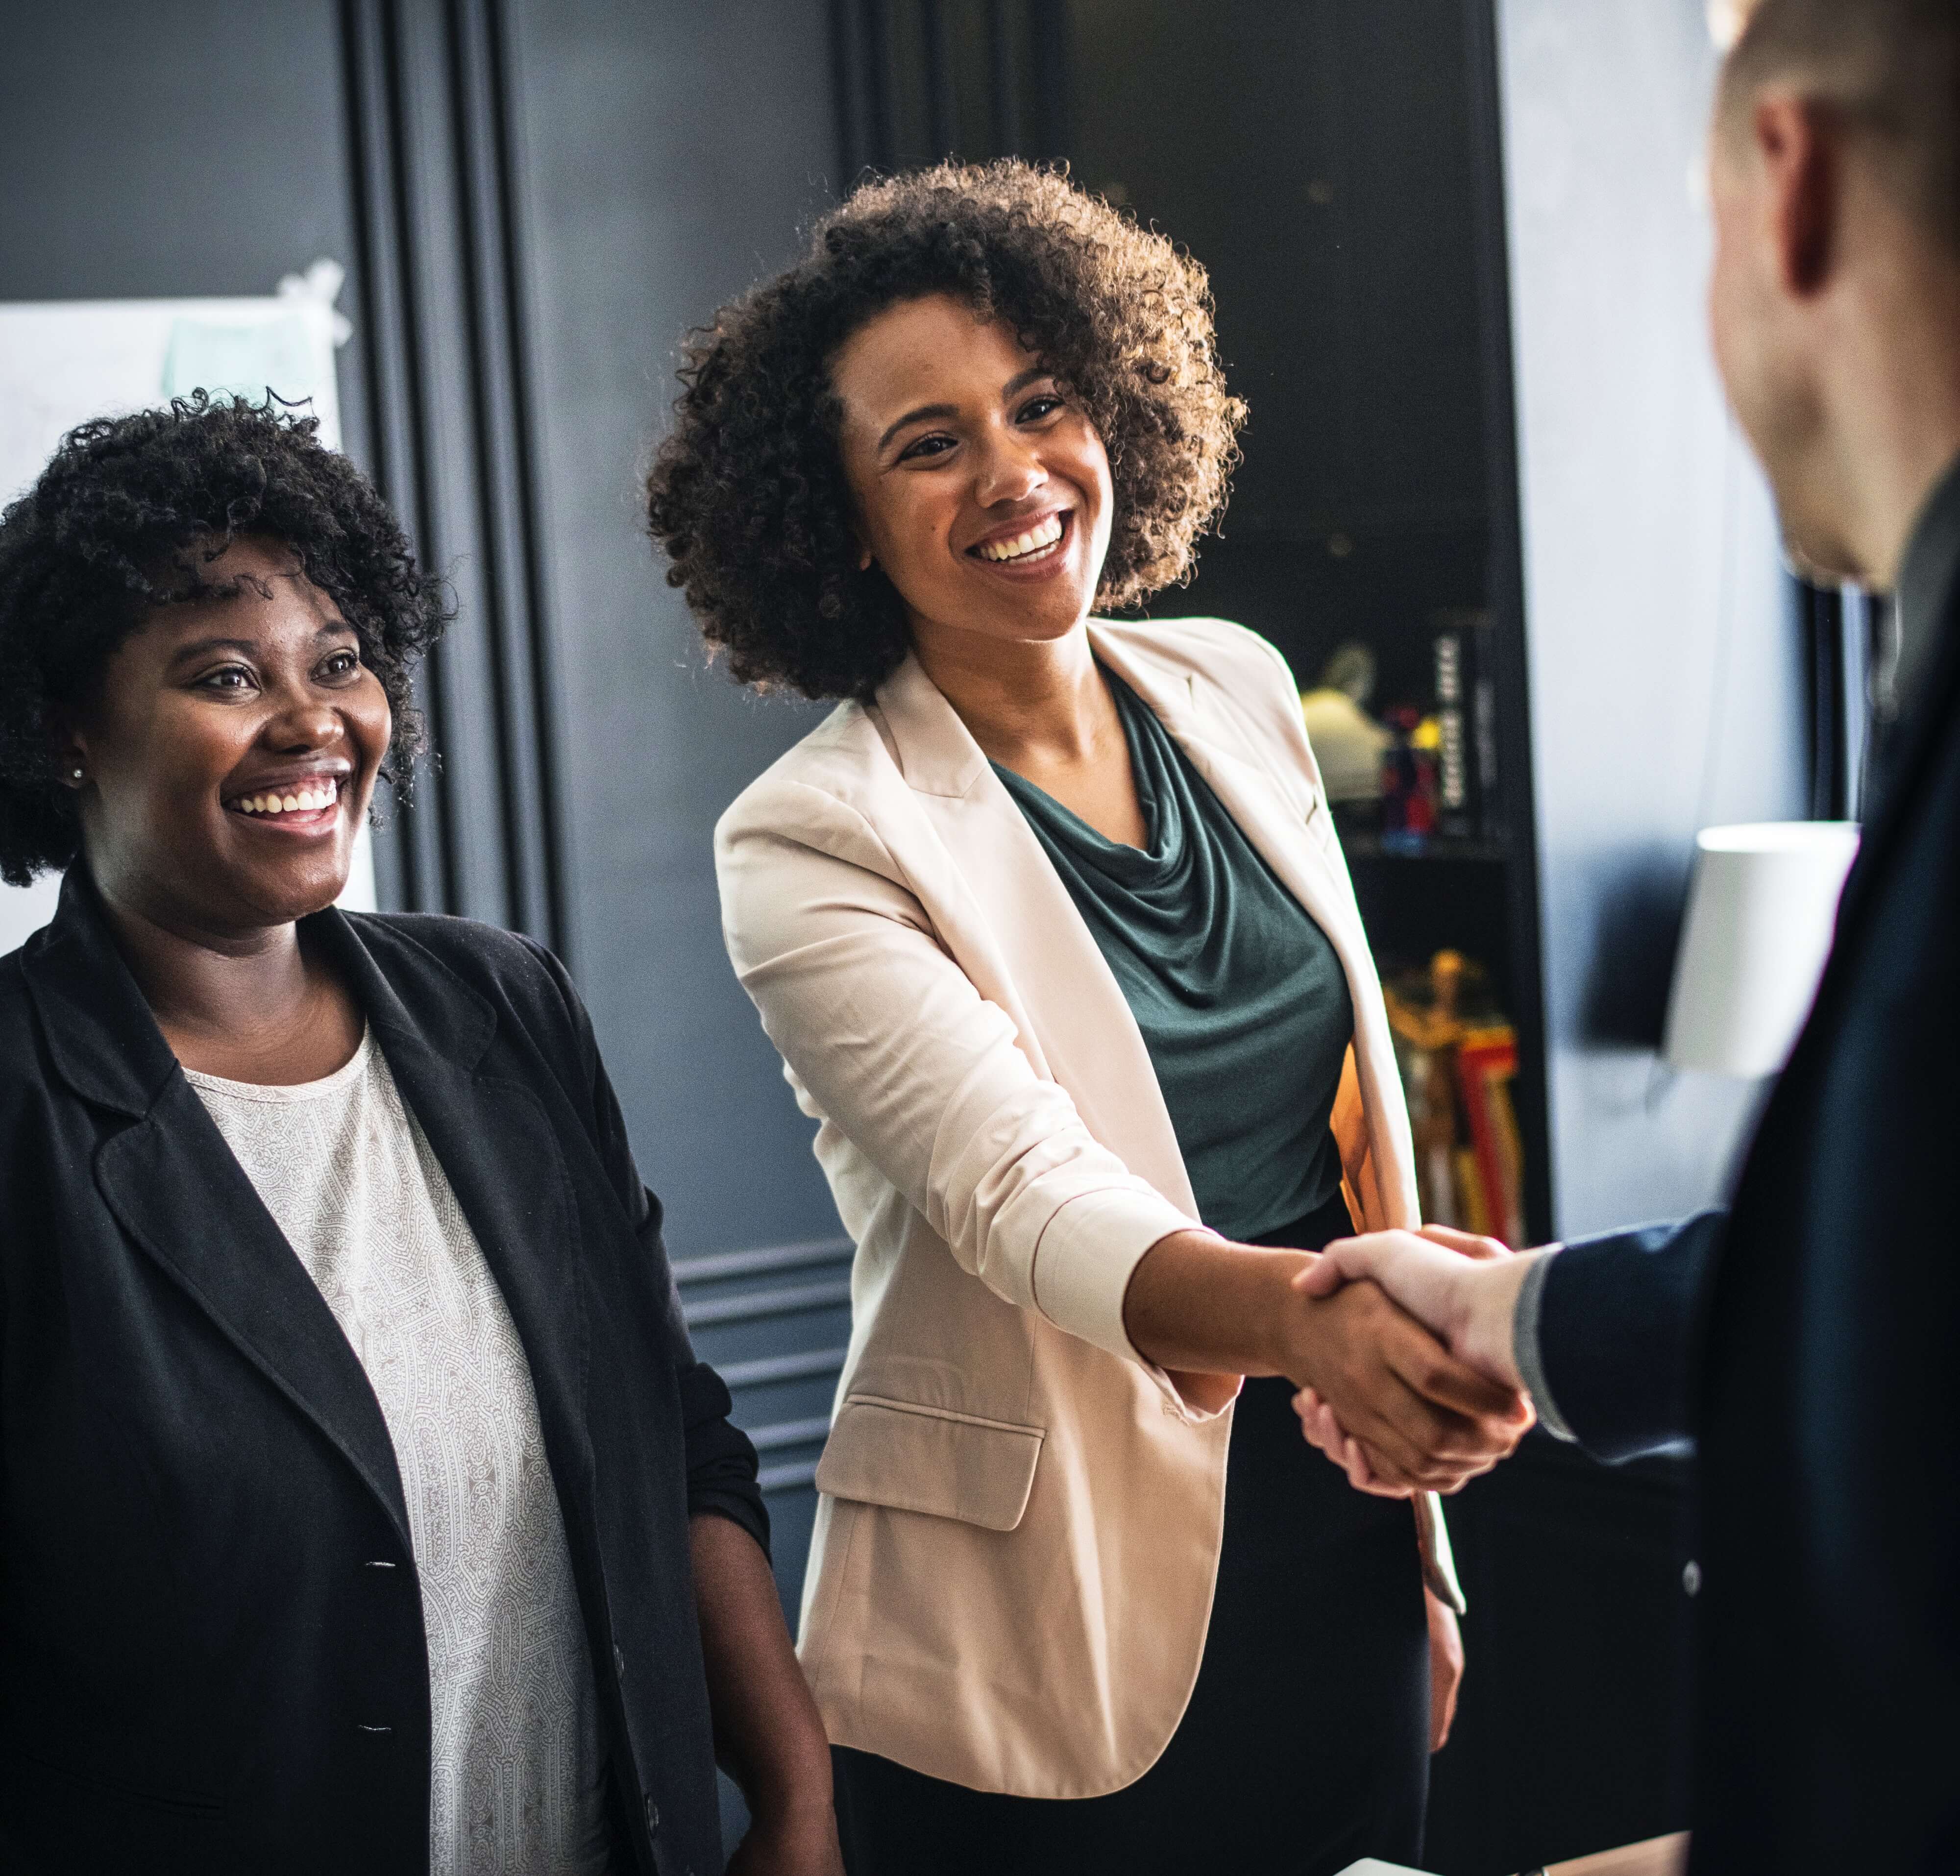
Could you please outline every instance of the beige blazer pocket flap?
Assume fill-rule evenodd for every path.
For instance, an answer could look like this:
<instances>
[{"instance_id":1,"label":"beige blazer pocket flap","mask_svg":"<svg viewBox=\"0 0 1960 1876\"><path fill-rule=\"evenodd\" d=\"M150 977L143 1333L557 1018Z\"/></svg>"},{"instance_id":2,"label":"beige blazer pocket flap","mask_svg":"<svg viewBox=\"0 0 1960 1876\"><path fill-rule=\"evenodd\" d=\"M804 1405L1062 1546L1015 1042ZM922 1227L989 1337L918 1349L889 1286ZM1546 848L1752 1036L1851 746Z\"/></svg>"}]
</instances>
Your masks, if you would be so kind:
<instances>
[{"instance_id":1,"label":"beige blazer pocket flap","mask_svg":"<svg viewBox=\"0 0 1960 1876\"><path fill-rule=\"evenodd\" d=\"M816 1472L816 1490L836 1498L952 1518L996 1531L1013 1531L1024 1515L1045 1429L871 1396L851 1395L841 1407Z\"/></svg>"}]
</instances>

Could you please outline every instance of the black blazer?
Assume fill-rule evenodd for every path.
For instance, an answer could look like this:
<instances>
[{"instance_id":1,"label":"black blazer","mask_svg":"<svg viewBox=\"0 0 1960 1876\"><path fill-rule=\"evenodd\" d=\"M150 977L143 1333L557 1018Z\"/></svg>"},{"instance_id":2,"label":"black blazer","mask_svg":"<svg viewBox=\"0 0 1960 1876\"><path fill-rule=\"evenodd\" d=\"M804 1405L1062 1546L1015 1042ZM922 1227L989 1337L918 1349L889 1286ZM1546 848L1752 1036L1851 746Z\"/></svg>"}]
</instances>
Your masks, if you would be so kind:
<instances>
[{"instance_id":1,"label":"black blazer","mask_svg":"<svg viewBox=\"0 0 1960 1876\"><path fill-rule=\"evenodd\" d=\"M16 1871L409 1875L427 1869L431 1717L419 1592L392 1442L361 1364L183 1074L114 945L95 892L76 867L51 926L0 962L0 1868ZM598 1687L624 1868L702 1876L721 1867L710 1722L689 1572L689 1513L719 1512L768 1541L752 1446L728 1422L726 1388L691 1353L651 1197L641 1186L587 1016L559 965L529 941L463 920L327 913L307 927L352 984L402 1092L438 1153L507 1302L528 1358Z\"/></svg>"},{"instance_id":2,"label":"black blazer","mask_svg":"<svg viewBox=\"0 0 1960 1876\"><path fill-rule=\"evenodd\" d=\"M1960 1870L1960 592L1946 596L1942 663L1901 733L1840 909L1834 948L1809 1022L1765 1110L1726 1222L1707 1213L1678 1228L1576 1245L1556 1259L1546 1280L1540 1345L1551 1397L1586 1445L1618 1458L1691 1432L1698 1443L1698 1714L1693 1867L1698 1873L1926 1872Z\"/></svg>"}]
</instances>

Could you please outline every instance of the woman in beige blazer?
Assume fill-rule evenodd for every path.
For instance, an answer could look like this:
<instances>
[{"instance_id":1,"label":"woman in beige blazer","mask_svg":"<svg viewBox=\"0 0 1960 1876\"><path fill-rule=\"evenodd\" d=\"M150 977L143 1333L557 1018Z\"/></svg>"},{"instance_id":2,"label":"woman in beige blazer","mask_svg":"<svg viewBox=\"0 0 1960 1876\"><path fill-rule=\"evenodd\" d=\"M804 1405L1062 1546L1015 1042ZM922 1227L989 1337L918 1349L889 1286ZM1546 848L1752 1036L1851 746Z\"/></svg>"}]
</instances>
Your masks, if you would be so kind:
<instances>
[{"instance_id":1,"label":"woman in beige blazer","mask_svg":"<svg viewBox=\"0 0 1960 1876\"><path fill-rule=\"evenodd\" d=\"M862 189L821 226L804 262L722 312L692 352L676 430L655 462L649 517L708 638L741 679L848 701L740 797L718 828L717 860L730 956L784 1061L856 1253L852 1338L824 1457L799 1646L836 1751L847 1860L857 1876L932 1870L1317 1871L1419 1850L1428 1751L1454 1696L1457 1594L1435 1499L1513 1445L1529 1409L1458 1366L1368 1286L1310 1303L1293 1284L1330 1237L1417 1220L1408 1126L1376 981L1288 672L1262 641L1215 619L1118 625L1090 609L1134 604L1187 571L1195 537L1221 503L1240 412L1216 367L1204 276L1187 258L1054 176L1009 164L936 170ZM1305 1448L1288 1401L1311 1385L1415 1506L1357 1494Z\"/></svg>"}]
</instances>

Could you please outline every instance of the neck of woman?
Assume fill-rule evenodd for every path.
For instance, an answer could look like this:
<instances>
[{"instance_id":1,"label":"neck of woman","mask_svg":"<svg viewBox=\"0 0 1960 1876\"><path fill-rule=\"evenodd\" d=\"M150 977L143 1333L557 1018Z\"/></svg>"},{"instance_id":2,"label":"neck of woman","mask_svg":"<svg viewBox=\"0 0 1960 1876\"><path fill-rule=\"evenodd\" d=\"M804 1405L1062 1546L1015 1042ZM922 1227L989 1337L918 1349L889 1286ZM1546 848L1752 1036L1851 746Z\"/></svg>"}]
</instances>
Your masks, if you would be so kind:
<instances>
[{"instance_id":1,"label":"neck of woman","mask_svg":"<svg viewBox=\"0 0 1960 1876\"><path fill-rule=\"evenodd\" d=\"M1010 639L972 631L938 629L920 622L915 625L914 644L921 665L990 759L1020 774L1093 764L1122 742L1121 725L1106 684L1094 660L1083 622L1061 637L1051 639Z\"/></svg>"},{"instance_id":2,"label":"neck of woman","mask_svg":"<svg viewBox=\"0 0 1960 1876\"><path fill-rule=\"evenodd\" d=\"M358 1013L307 957L293 921L224 933L190 930L167 917L103 890L101 897L120 949L166 1040L184 1067L244 1081L302 1081L332 1071L358 1044Z\"/></svg>"}]
</instances>

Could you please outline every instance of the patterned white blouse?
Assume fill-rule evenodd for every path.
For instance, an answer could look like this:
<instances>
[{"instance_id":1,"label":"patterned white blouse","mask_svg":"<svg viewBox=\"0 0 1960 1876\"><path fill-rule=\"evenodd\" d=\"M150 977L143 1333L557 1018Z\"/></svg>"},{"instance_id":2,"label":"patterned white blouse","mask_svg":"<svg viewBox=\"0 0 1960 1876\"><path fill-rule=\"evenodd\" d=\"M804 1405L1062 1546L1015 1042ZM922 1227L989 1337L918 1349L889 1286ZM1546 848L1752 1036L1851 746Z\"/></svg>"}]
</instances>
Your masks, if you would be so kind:
<instances>
[{"instance_id":1,"label":"patterned white blouse","mask_svg":"<svg viewBox=\"0 0 1960 1876\"><path fill-rule=\"evenodd\" d=\"M594 1683L528 1364L508 1308L447 1178L369 1034L348 1064L323 1080L269 1087L186 1072L228 1143L326 1300L367 1372L393 1441L404 1491L427 1638L432 1722L430 1844L431 1876L514 1876L534 1872L597 1876L608 1867L604 1776Z\"/></svg>"}]
</instances>

